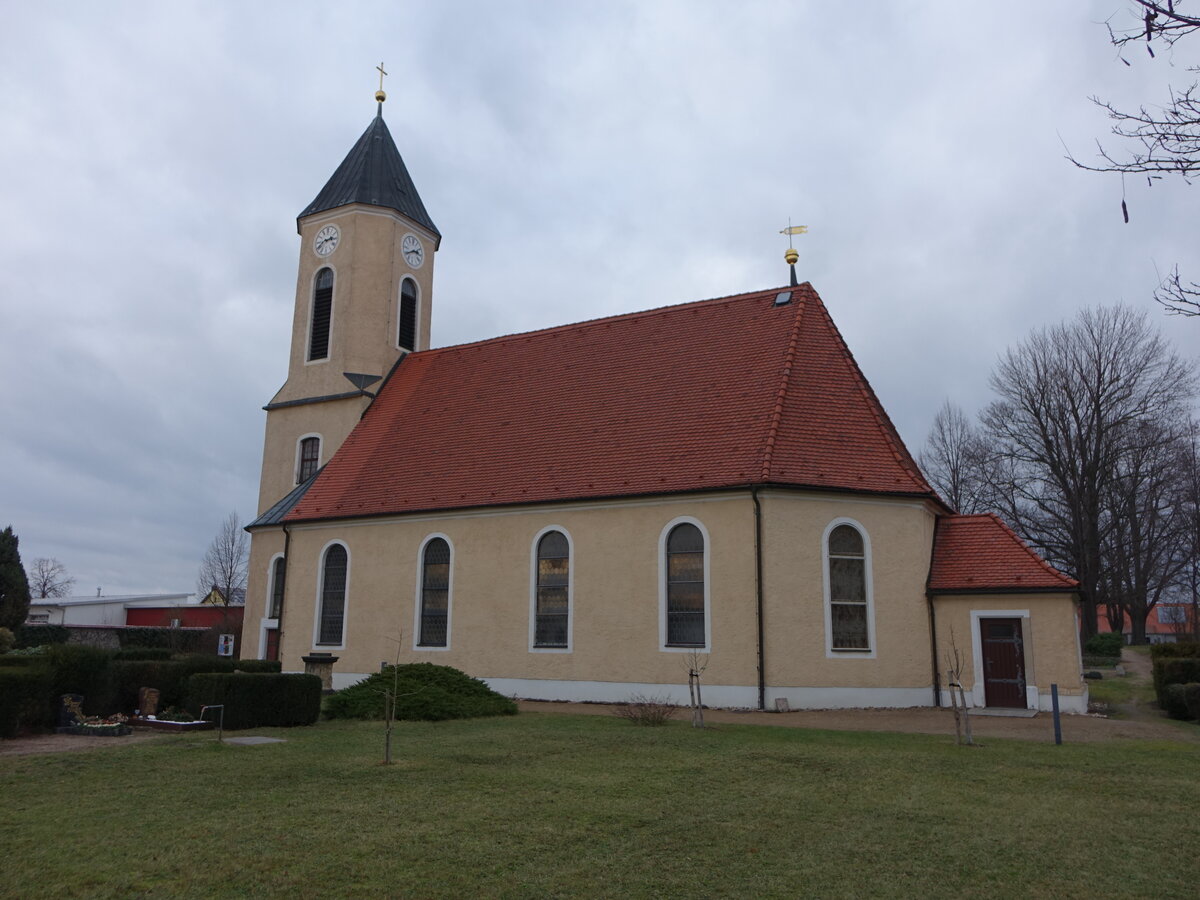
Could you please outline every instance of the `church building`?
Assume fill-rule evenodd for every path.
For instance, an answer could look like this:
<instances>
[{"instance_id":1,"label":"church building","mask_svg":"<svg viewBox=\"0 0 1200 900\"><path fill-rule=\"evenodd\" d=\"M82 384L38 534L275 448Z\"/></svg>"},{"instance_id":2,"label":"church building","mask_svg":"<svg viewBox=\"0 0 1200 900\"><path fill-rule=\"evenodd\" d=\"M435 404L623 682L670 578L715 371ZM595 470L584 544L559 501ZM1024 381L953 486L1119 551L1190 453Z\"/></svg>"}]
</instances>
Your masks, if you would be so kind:
<instances>
[{"instance_id":1,"label":"church building","mask_svg":"<svg viewBox=\"0 0 1200 900\"><path fill-rule=\"evenodd\" d=\"M455 346L431 348L435 255L441 241L384 121L380 111L299 219L300 254L287 381L268 404L258 516L253 524L243 655L282 659L284 671L303 670L303 656L331 654L334 688L346 687L396 659L453 665L508 695L543 699L621 701L637 694L687 701L688 667L702 664L704 701L714 706L772 708L945 706L952 658L964 660L961 680L973 705L1047 710L1055 683L1063 710L1086 712L1078 638L1076 583L1046 564L996 516L955 514L928 484L857 365L814 287L804 283L668 306Z\"/></svg>"}]
</instances>

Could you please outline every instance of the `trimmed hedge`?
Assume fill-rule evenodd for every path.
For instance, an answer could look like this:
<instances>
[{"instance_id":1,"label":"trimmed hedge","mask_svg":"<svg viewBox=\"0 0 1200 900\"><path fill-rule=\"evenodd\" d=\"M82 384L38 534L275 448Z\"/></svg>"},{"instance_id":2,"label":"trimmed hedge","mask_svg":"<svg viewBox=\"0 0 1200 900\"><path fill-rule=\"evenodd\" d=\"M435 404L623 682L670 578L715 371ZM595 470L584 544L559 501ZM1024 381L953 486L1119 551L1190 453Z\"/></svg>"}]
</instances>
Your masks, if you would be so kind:
<instances>
[{"instance_id":1,"label":"trimmed hedge","mask_svg":"<svg viewBox=\"0 0 1200 900\"><path fill-rule=\"evenodd\" d=\"M235 671L251 673L277 674L282 672L281 661L273 660L242 659L234 661L233 667Z\"/></svg>"},{"instance_id":2,"label":"trimmed hedge","mask_svg":"<svg viewBox=\"0 0 1200 900\"><path fill-rule=\"evenodd\" d=\"M56 644L66 644L69 638L69 630L66 626L42 624L40 625L23 625L17 628L15 633L17 649Z\"/></svg>"},{"instance_id":3,"label":"trimmed hedge","mask_svg":"<svg viewBox=\"0 0 1200 900\"><path fill-rule=\"evenodd\" d=\"M111 669L112 651L78 644L49 646L43 658L49 674L50 686L49 705L52 721L56 721L61 694L75 693L84 695L83 710L88 715L103 715L112 712L115 698L115 687Z\"/></svg>"},{"instance_id":4,"label":"trimmed hedge","mask_svg":"<svg viewBox=\"0 0 1200 900\"><path fill-rule=\"evenodd\" d=\"M124 712L135 710L138 700L138 692L141 687L151 687L160 691L159 703L161 707L183 705L186 699L188 678L199 673L232 673L234 664L232 660L217 657L195 656L187 656L176 659L162 660L117 660L111 664L118 708Z\"/></svg>"},{"instance_id":5,"label":"trimmed hedge","mask_svg":"<svg viewBox=\"0 0 1200 900\"><path fill-rule=\"evenodd\" d=\"M1163 697L1159 704L1169 717L1175 719L1185 720L1190 718L1187 702L1187 684L1166 684L1163 693Z\"/></svg>"},{"instance_id":6,"label":"trimmed hedge","mask_svg":"<svg viewBox=\"0 0 1200 900\"><path fill-rule=\"evenodd\" d=\"M1184 686L1184 699L1186 706L1188 717L1192 719L1200 720L1200 683L1189 683Z\"/></svg>"},{"instance_id":7,"label":"trimmed hedge","mask_svg":"<svg viewBox=\"0 0 1200 900\"><path fill-rule=\"evenodd\" d=\"M0 738L15 738L23 726L38 726L46 724L47 709L45 700L49 686L48 673L43 669L0 668Z\"/></svg>"},{"instance_id":8,"label":"trimmed hedge","mask_svg":"<svg viewBox=\"0 0 1200 900\"><path fill-rule=\"evenodd\" d=\"M45 658L40 655L29 655L5 654L0 656L0 668L28 668L43 663Z\"/></svg>"},{"instance_id":9,"label":"trimmed hedge","mask_svg":"<svg viewBox=\"0 0 1200 900\"><path fill-rule=\"evenodd\" d=\"M1179 658L1167 656L1154 659L1152 664L1153 668L1153 681L1156 694L1160 707L1166 709L1165 690L1169 685L1200 682L1200 658Z\"/></svg>"},{"instance_id":10,"label":"trimmed hedge","mask_svg":"<svg viewBox=\"0 0 1200 900\"><path fill-rule=\"evenodd\" d=\"M517 706L512 700L491 690L485 683L451 667L424 663L415 663L388 667L362 681L330 696L326 701L325 714L330 718L382 719L384 715L384 691L392 691L394 686L397 695L395 714L396 719L435 721L460 718L516 714Z\"/></svg>"},{"instance_id":11,"label":"trimmed hedge","mask_svg":"<svg viewBox=\"0 0 1200 900\"><path fill-rule=\"evenodd\" d=\"M1094 635L1086 641L1083 652L1085 656L1102 657L1119 657L1125 644L1123 635L1119 632L1115 633L1109 632Z\"/></svg>"},{"instance_id":12,"label":"trimmed hedge","mask_svg":"<svg viewBox=\"0 0 1200 900\"><path fill-rule=\"evenodd\" d=\"M163 648L169 651L193 653L201 649L207 631L164 627L135 626L119 629L118 636L122 649L131 648Z\"/></svg>"},{"instance_id":13,"label":"trimmed hedge","mask_svg":"<svg viewBox=\"0 0 1200 900\"><path fill-rule=\"evenodd\" d=\"M196 674L189 678L187 692L187 710L199 719L201 706L224 704L224 728L232 730L259 727L285 727L314 724L319 719L323 684L318 676L307 674L272 674L239 672L230 674Z\"/></svg>"},{"instance_id":14,"label":"trimmed hedge","mask_svg":"<svg viewBox=\"0 0 1200 900\"><path fill-rule=\"evenodd\" d=\"M115 661L126 661L169 660L173 654L168 648L137 647L132 647L117 651L114 656Z\"/></svg>"},{"instance_id":15,"label":"trimmed hedge","mask_svg":"<svg viewBox=\"0 0 1200 900\"><path fill-rule=\"evenodd\" d=\"M1163 643L1151 645L1150 650L1152 659L1179 658L1200 658L1200 642L1175 642L1173 643Z\"/></svg>"}]
</instances>

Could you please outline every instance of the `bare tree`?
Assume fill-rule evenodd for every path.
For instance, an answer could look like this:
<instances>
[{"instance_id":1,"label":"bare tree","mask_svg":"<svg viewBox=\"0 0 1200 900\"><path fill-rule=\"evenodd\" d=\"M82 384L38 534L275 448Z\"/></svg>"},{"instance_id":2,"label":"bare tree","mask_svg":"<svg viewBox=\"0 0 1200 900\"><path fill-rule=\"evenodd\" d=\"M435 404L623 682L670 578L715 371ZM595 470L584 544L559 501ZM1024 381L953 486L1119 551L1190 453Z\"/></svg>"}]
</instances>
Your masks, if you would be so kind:
<instances>
[{"instance_id":1,"label":"bare tree","mask_svg":"<svg viewBox=\"0 0 1200 900\"><path fill-rule=\"evenodd\" d=\"M990 380L998 397L983 413L982 420L992 452L1003 462L993 470L993 498L1014 528L1053 563L1079 581L1086 635L1096 634L1098 605L1103 601L1106 582L1104 548L1112 522L1107 512L1111 483L1118 474L1128 438L1137 423L1180 420L1195 389L1195 373L1149 326L1145 316L1122 306L1082 311L1074 321L1037 332L1005 353Z\"/></svg>"},{"instance_id":2,"label":"bare tree","mask_svg":"<svg viewBox=\"0 0 1200 900\"><path fill-rule=\"evenodd\" d=\"M1123 153L1114 153L1098 142L1098 163L1090 165L1081 162L1068 152L1068 159L1077 166L1091 171L1146 175L1148 183L1167 175L1178 175L1186 181L1200 173L1200 83L1194 79L1200 75L1200 66L1186 66L1185 70L1193 80L1189 86L1171 90L1162 105L1140 105L1136 110L1121 109L1098 97L1090 98L1112 121L1111 132L1125 149ZM1130 0L1131 9L1125 25L1107 23L1111 43L1117 48L1122 62L1129 66L1129 51L1143 46L1151 58L1155 57L1155 45L1170 50L1183 38L1200 31L1200 17L1195 10L1185 11L1186 0ZM1200 316L1200 285L1181 281L1177 270L1156 289L1154 298L1170 312L1188 316ZM1130 220L1125 198L1120 202L1125 220Z\"/></svg>"},{"instance_id":3,"label":"bare tree","mask_svg":"<svg viewBox=\"0 0 1200 900\"><path fill-rule=\"evenodd\" d=\"M977 430L959 407L947 399L935 416L925 447L919 455L919 463L926 476L943 498L958 512L968 514L983 512L989 508L985 498L987 485L985 477L986 459L985 446Z\"/></svg>"},{"instance_id":4,"label":"bare tree","mask_svg":"<svg viewBox=\"0 0 1200 900\"><path fill-rule=\"evenodd\" d=\"M242 527L237 512L231 512L221 525L204 556L197 579L197 593L201 596L208 595L215 587L226 606L239 602L244 596L247 579L247 561L249 546L249 537Z\"/></svg>"},{"instance_id":5,"label":"bare tree","mask_svg":"<svg viewBox=\"0 0 1200 900\"><path fill-rule=\"evenodd\" d=\"M59 598L68 596L76 580L68 574L65 567L56 558L36 558L31 563L27 573L30 593L33 598Z\"/></svg>"}]
</instances>

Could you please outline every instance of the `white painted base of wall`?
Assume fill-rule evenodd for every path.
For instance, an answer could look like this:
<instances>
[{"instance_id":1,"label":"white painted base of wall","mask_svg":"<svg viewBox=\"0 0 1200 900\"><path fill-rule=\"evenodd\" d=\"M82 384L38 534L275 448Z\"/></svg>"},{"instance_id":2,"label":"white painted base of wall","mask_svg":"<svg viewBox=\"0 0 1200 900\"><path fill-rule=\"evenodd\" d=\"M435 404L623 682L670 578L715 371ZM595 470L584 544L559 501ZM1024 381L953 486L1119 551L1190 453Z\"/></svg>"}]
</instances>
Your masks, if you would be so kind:
<instances>
[{"instance_id":1,"label":"white painted base of wall","mask_svg":"<svg viewBox=\"0 0 1200 900\"><path fill-rule=\"evenodd\" d=\"M1085 684L1081 695L1067 695L1059 693L1059 709L1062 714L1086 714L1089 700L1087 687ZM1041 692L1035 685L1026 687L1026 708L1047 712L1052 711L1053 705L1052 696L1049 691ZM967 705L972 708L985 708L981 690L978 697L973 691L967 693ZM944 689L941 691L942 705L950 709L952 701L948 690Z\"/></svg>"}]
</instances>

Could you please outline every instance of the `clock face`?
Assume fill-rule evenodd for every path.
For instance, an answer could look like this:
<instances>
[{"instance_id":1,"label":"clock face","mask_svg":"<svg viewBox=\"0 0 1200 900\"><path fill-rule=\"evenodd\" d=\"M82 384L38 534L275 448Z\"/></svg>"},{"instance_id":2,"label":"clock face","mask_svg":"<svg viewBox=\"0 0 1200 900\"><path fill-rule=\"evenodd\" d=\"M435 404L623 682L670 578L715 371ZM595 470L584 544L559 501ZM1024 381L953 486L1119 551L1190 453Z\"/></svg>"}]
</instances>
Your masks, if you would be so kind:
<instances>
[{"instance_id":1,"label":"clock face","mask_svg":"<svg viewBox=\"0 0 1200 900\"><path fill-rule=\"evenodd\" d=\"M338 245L340 238L340 232L336 225L329 224L319 230L315 237L313 246L316 254L321 257L327 257L335 250Z\"/></svg>"},{"instance_id":2,"label":"clock face","mask_svg":"<svg viewBox=\"0 0 1200 900\"><path fill-rule=\"evenodd\" d=\"M419 238L410 233L403 237L401 245L401 249L405 260L412 269L417 269L421 267L424 257L423 247Z\"/></svg>"}]
</instances>

